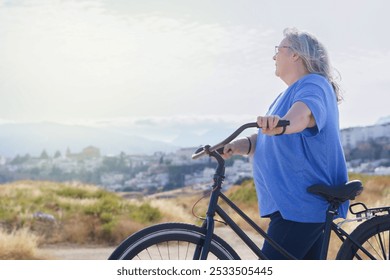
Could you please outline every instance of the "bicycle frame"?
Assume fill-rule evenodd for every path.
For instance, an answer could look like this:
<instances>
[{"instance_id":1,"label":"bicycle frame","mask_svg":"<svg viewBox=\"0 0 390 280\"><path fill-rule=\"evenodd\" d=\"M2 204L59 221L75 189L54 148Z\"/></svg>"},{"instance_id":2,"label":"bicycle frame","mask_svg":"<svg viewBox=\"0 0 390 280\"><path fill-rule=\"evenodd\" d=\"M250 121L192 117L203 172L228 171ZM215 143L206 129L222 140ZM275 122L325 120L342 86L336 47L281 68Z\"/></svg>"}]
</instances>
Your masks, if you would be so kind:
<instances>
[{"instance_id":1,"label":"bicycle frame","mask_svg":"<svg viewBox=\"0 0 390 280\"><path fill-rule=\"evenodd\" d=\"M214 182L205 221L202 226L206 233L204 243L198 247L194 255L194 259L206 259L209 251L210 245L214 230L214 217L216 213L222 218L223 222L231 228L254 253L261 259L267 259L260 249L248 236L229 216L218 204L219 197L242 218L273 247L287 259L296 259L273 240L255 223L241 210L221 192L223 182L225 174L225 162L221 155L224 146L229 143L239 135L244 130L248 128L255 127L259 128L258 123L247 123L238 128L235 132L221 142L213 146L206 146L199 149L192 156L193 160L204 155L207 155L216 159L218 164L214 178ZM341 227L333 222L334 217L338 214L337 211L339 205L338 202L331 202L326 213L326 220L324 226L324 237L321 252L320 259L326 260L330 242L330 239L332 230L342 242L349 241L371 259L376 258L371 254L349 234L340 228ZM390 207L375 208L369 209L365 207L363 211L356 213L351 209L351 204L350 210L352 214L356 214L357 218L356 220L369 219L374 216L377 213L386 211L390 214ZM287 120L279 120L277 127L285 127L291 123ZM363 214L367 215L369 214L373 216L359 219ZM361 258L358 254L357 258Z\"/></svg>"},{"instance_id":2,"label":"bicycle frame","mask_svg":"<svg viewBox=\"0 0 390 280\"><path fill-rule=\"evenodd\" d=\"M194 259L207 259L215 224L214 217L217 213L221 218L243 241L260 259L267 259L267 257L263 254L261 250L248 236L229 216L218 204L218 199L220 198L225 202L241 217L266 240L280 252L289 259L296 259L269 237L264 230L263 230L249 217L221 192L222 188L222 184L225 177L225 172L224 159L215 151L210 153L210 156L216 159L218 163L214 177L214 183L212 187L213 190L210 197L209 207L206 213L206 218L202 226L206 231L205 241L203 245L195 251Z\"/></svg>"},{"instance_id":3,"label":"bicycle frame","mask_svg":"<svg viewBox=\"0 0 390 280\"><path fill-rule=\"evenodd\" d=\"M199 259L203 260L207 258L214 230L215 222L214 218L215 214L218 214L224 223L230 227L251 250L260 259L268 259L261 250L236 223L229 216L218 204L218 200L221 199L272 246L285 257L292 260L297 259L293 256L268 236L266 232L262 229L248 216L226 196L222 192L222 184L225 177L225 161L218 152L214 151L209 153L209 156L215 158L218 163L214 177L214 181L205 220L202 226L206 233L204 243L198 246L194 255L194 259ZM326 260L329 246L331 233L333 231L339 239L343 242L348 239L370 258L375 259L373 256L346 232L333 222L333 218L337 213L338 204L331 204L328 209L324 228L324 238L321 251L321 260Z\"/></svg>"}]
</instances>

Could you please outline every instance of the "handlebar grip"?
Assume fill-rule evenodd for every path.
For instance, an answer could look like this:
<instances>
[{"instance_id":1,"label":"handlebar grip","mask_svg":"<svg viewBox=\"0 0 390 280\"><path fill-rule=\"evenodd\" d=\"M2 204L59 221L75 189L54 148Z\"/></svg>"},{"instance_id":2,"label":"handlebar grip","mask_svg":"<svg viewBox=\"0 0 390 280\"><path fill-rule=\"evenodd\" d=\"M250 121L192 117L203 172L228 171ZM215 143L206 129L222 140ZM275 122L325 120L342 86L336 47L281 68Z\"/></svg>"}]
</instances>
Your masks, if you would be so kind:
<instances>
[{"instance_id":1,"label":"handlebar grip","mask_svg":"<svg viewBox=\"0 0 390 280\"><path fill-rule=\"evenodd\" d=\"M279 120L277 126L278 127L283 127L288 126L290 125L290 121L288 120Z\"/></svg>"}]
</instances>

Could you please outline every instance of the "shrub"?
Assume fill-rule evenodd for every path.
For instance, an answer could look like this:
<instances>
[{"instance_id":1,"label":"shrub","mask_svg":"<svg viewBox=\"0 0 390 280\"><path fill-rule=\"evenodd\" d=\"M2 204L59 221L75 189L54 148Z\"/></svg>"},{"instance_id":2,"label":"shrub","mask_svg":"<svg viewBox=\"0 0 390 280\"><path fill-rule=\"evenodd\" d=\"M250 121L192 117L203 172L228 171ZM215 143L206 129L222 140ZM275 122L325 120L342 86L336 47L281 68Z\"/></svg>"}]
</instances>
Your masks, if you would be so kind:
<instances>
[{"instance_id":1,"label":"shrub","mask_svg":"<svg viewBox=\"0 0 390 280\"><path fill-rule=\"evenodd\" d=\"M253 206L257 205L257 198L256 191L254 185L253 180L248 180L243 182L241 186L237 186L232 188L228 193L229 198L234 202L237 203L244 203L249 206Z\"/></svg>"},{"instance_id":2,"label":"shrub","mask_svg":"<svg viewBox=\"0 0 390 280\"><path fill-rule=\"evenodd\" d=\"M133 203L117 194L109 192L95 186L45 182L24 181L10 184L0 185L0 226L8 230L25 227L43 237L46 243L64 242L81 243L109 243L117 241L119 237L123 237L143 226L158 221L161 217L160 211L146 203L140 205ZM49 221L41 218L46 216L54 217ZM134 222L123 222L130 219ZM133 225L127 229L126 225ZM37 212L44 215L36 215Z\"/></svg>"},{"instance_id":3,"label":"shrub","mask_svg":"<svg viewBox=\"0 0 390 280\"><path fill-rule=\"evenodd\" d=\"M18 230L8 233L3 230L0 230L0 260L26 260L43 259L43 256L38 255L38 246L39 238L24 227L23 229Z\"/></svg>"},{"instance_id":4,"label":"shrub","mask_svg":"<svg viewBox=\"0 0 390 280\"><path fill-rule=\"evenodd\" d=\"M161 219L161 212L157 209L153 207L149 204L147 203L143 203L142 205L134 209L133 210L130 214L130 218L131 218L136 221L142 223L150 223L155 222Z\"/></svg>"}]
</instances>

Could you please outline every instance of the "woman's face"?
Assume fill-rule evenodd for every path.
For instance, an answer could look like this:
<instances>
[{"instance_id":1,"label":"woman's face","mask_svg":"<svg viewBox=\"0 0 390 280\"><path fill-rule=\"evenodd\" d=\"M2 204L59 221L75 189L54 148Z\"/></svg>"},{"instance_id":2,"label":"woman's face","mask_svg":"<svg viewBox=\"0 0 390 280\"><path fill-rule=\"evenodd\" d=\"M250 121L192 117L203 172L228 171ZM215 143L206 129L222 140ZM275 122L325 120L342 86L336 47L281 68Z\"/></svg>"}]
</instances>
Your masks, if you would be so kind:
<instances>
[{"instance_id":1,"label":"woman's face","mask_svg":"<svg viewBox=\"0 0 390 280\"><path fill-rule=\"evenodd\" d=\"M283 80L283 77L287 75L290 70L289 66L291 62L292 55L293 53L290 48L291 47L289 42L285 37L280 43L277 49L277 53L273 56L273 60L275 60L275 75L279 77Z\"/></svg>"}]
</instances>

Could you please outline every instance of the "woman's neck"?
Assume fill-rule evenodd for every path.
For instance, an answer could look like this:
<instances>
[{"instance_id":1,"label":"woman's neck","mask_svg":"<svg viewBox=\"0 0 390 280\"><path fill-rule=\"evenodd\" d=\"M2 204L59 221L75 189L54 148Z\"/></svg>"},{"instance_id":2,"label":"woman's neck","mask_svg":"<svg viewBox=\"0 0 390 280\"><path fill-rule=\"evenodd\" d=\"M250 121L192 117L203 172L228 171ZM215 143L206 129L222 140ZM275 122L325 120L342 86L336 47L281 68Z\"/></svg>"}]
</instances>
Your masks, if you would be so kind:
<instances>
[{"instance_id":1,"label":"woman's neck","mask_svg":"<svg viewBox=\"0 0 390 280\"><path fill-rule=\"evenodd\" d=\"M306 68L303 64L297 64L292 71L288 72L291 73L282 80L289 86L293 84L300 79L308 74L310 74L309 73Z\"/></svg>"}]
</instances>

